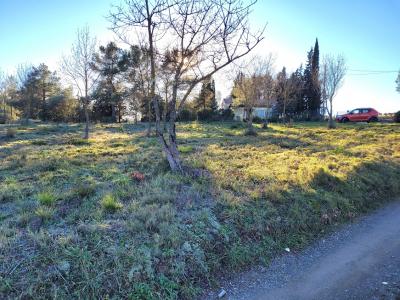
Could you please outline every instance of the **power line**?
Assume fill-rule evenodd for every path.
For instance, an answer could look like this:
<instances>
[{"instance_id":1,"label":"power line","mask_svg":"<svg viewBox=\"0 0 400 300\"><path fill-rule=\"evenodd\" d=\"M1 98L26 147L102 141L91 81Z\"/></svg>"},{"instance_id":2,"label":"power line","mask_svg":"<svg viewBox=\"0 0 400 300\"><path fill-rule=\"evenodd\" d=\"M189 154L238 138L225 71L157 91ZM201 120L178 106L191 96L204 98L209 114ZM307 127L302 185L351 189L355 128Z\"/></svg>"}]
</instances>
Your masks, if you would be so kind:
<instances>
[{"instance_id":1,"label":"power line","mask_svg":"<svg viewBox=\"0 0 400 300\"><path fill-rule=\"evenodd\" d=\"M369 70L353 69L347 69L351 72L366 73L396 73L400 71L397 70Z\"/></svg>"},{"instance_id":2,"label":"power line","mask_svg":"<svg viewBox=\"0 0 400 300\"><path fill-rule=\"evenodd\" d=\"M391 73L350 73L346 75L353 76L364 76L379 75L384 75L393 74Z\"/></svg>"}]
</instances>

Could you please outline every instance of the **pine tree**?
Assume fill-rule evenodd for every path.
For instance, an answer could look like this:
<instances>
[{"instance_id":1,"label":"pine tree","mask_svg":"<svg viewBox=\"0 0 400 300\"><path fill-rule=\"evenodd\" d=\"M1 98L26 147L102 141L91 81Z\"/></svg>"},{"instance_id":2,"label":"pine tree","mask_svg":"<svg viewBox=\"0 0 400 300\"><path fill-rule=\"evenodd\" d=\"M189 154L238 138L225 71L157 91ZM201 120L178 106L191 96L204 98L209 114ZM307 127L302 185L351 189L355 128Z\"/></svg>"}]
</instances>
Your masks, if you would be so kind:
<instances>
[{"instance_id":1,"label":"pine tree","mask_svg":"<svg viewBox=\"0 0 400 300\"><path fill-rule=\"evenodd\" d=\"M99 84L104 85L104 90L107 94L107 98L110 106L111 107L112 121L117 120L117 111L118 113L118 120L120 123L121 117L122 112L117 108L121 107L122 96L118 91L118 76L121 72L126 70L127 58L124 54L125 54L114 42L110 42L105 46L99 46L100 53L95 54L94 62L92 65L93 70L97 71L100 75L100 79ZM103 88L97 87L98 90Z\"/></svg>"},{"instance_id":2,"label":"pine tree","mask_svg":"<svg viewBox=\"0 0 400 300\"><path fill-rule=\"evenodd\" d=\"M48 66L42 63L37 69L38 73L37 74L38 78L37 79L37 86L38 92L40 96L41 102L40 114L39 115L42 120L46 121L49 117L51 112L48 111L48 105L47 100L51 97L61 94L61 88L60 79L57 77L56 72L51 72L48 67Z\"/></svg>"}]
</instances>

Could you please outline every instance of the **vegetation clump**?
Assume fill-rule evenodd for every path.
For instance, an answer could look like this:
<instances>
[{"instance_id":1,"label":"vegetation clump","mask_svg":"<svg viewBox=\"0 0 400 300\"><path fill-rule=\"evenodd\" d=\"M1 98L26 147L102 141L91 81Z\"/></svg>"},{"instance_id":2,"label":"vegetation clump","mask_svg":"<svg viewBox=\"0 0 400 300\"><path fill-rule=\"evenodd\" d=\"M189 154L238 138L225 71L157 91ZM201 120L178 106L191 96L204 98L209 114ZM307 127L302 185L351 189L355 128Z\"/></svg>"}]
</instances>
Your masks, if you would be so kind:
<instances>
[{"instance_id":1,"label":"vegetation clump","mask_svg":"<svg viewBox=\"0 0 400 300\"><path fill-rule=\"evenodd\" d=\"M46 206L50 206L54 205L57 199L57 198L53 193L49 192L42 192L37 195L37 199L40 204Z\"/></svg>"},{"instance_id":2,"label":"vegetation clump","mask_svg":"<svg viewBox=\"0 0 400 300\"><path fill-rule=\"evenodd\" d=\"M102 198L101 202L100 202L103 209L110 212L114 212L122 208L123 208L123 204L116 199L116 197L111 194L107 194Z\"/></svg>"}]
</instances>

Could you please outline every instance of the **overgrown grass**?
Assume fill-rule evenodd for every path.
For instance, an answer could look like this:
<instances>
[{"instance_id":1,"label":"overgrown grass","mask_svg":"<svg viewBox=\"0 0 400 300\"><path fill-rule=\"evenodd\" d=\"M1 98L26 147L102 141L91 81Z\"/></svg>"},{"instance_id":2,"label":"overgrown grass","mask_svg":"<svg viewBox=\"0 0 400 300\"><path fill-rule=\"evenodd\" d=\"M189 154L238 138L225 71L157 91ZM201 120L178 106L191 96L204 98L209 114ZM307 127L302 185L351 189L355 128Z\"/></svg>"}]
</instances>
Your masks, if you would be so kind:
<instances>
[{"instance_id":1,"label":"overgrown grass","mask_svg":"<svg viewBox=\"0 0 400 300\"><path fill-rule=\"evenodd\" d=\"M116 212L115 211L123 208L123 204L117 200L114 196L110 194L106 194L102 199L101 201L101 205L104 210L112 212Z\"/></svg>"},{"instance_id":2,"label":"overgrown grass","mask_svg":"<svg viewBox=\"0 0 400 300\"><path fill-rule=\"evenodd\" d=\"M89 142L81 139L82 125L44 125L20 126L14 138L7 137L7 126L0 127L0 298L74 298L191 299L200 294L203 287L216 284L219 276L258 263L266 263L286 248L299 249L334 224L347 221L389 200L400 192L400 126L396 124L340 124L336 130L327 130L324 123L298 123L289 127L273 124L266 130L256 125L257 136L244 136L246 126L240 123L215 123L205 124L195 122L178 124L179 149L186 166L196 169L196 178L170 173L156 138L146 138L144 125L96 124Z\"/></svg>"}]
</instances>

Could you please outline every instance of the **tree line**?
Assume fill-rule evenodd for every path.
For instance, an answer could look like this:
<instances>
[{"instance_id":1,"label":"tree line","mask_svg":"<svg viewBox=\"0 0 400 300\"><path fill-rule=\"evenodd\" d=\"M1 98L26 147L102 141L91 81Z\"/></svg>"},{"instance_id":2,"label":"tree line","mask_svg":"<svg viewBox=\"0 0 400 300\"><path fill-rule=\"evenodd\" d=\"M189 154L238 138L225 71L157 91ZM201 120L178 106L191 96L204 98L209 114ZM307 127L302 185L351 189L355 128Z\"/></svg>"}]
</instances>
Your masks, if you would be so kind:
<instances>
[{"instance_id":1,"label":"tree line","mask_svg":"<svg viewBox=\"0 0 400 300\"><path fill-rule=\"evenodd\" d=\"M213 77L220 71L243 61L264 38L265 27L255 31L250 27L249 18L256 1L246 3L240 0L190 0L186 1L170 0L126 0L113 7L108 16L113 32L125 46L123 50L112 42L97 48L97 43L87 27L79 29L69 54L62 57L58 72L50 71L46 65L19 67L16 75L7 77L1 85L5 119L13 118L17 109L23 119L38 118L47 121L68 121L85 120L84 138L90 138L90 122L94 120L121 122L125 112L132 112L136 119L140 116L147 124L147 136L154 132L173 171L184 172L177 145L176 122L184 118L211 119L229 117L230 112L218 110ZM262 98L276 101L276 109L284 116L297 116L309 119L320 118L323 93L320 77L318 40L315 45L308 54L307 65L288 76L285 67L274 79L268 62L237 73L233 90L234 96L252 107Z\"/></svg>"},{"instance_id":2,"label":"tree line","mask_svg":"<svg viewBox=\"0 0 400 300\"><path fill-rule=\"evenodd\" d=\"M318 39L316 39L315 44L308 53L305 67L302 65L289 75L285 67L275 75L274 70L274 59L271 53L268 57L255 56L239 64L236 69L234 83L232 91L233 105L237 107L242 106L246 112L249 133L254 131L252 125L254 107L268 107L271 111L270 118L280 119L285 122L289 120L322 120L327 114L330 121L330 127L334 127L332 101L343 82L346 71L345 58L341 55L335 56L325 55L320 68L320 55Z\"/></svg>"},{"instance_id":3,"label":"tree line","mask_svg":"<svg viewBox=\"0 0 400 300\"><path fill-rule=\"evenodd\" d=\"M126 49L119 48L114 41L95 49L95 40L90 36L89 29L85 27L77 31L77 42L73 45L70 56L63 57L59 72L49 70L48 66L43 63L37 66L27 65L20 65L17 70L17 75L0 76L2 107L1 121L5 122L13 120L19 116L22 120L39 119L43 121L64 122L78 122L85 119L86 110L89 120L107 122L121 122L126 115L132 115L135 121L149 121L155 121L155 108L148 95L149 84L148 71L149 65L147 48L134 45ZM199 91L180 113L178 117L182 121L197 120L214 120L228 117L232 114L219 110L216 97L215 82L212 77L207 77L202 82ZM157 92L162 112L162 119L165 125L168 118L168 100L170 96L170 75L166 65L161 64L157 66L162 75ZM88 53L87 57L82 57L82 53ZM66 80L66 84L62 84L62 77Z\"/></svg>"}]
</instances>

